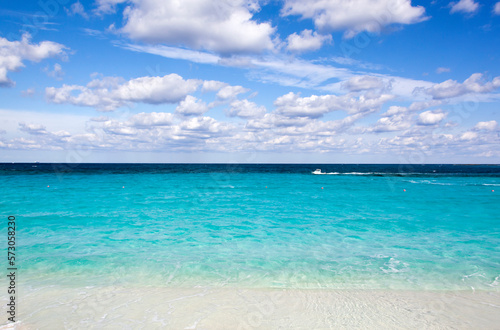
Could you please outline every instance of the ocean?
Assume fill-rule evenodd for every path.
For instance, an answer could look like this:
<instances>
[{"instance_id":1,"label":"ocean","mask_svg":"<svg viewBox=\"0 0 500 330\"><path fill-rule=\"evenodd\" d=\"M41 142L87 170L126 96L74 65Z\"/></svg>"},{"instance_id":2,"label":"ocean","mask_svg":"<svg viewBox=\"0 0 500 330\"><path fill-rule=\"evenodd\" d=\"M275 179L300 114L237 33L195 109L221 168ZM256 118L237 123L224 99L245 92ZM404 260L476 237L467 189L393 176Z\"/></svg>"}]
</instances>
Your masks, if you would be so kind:
<instances>
[{"instance_id":1,"label":"ocean","mask_svg":"<svg viewBox=\"0 0 500 330\"><path fill-rule=\"evenodd\" d=\"M0 164L0 210L4 217L4 233L8 216L16 216L17 264L24 284L32 288L54 285L77 287L103 285L173 287L178 288L211 287L447 290L498 290L500 279L500 165L396 165L192 164L9 164ZM322 174L312 174L318 168Z\"/></svg>"}]
</instances>

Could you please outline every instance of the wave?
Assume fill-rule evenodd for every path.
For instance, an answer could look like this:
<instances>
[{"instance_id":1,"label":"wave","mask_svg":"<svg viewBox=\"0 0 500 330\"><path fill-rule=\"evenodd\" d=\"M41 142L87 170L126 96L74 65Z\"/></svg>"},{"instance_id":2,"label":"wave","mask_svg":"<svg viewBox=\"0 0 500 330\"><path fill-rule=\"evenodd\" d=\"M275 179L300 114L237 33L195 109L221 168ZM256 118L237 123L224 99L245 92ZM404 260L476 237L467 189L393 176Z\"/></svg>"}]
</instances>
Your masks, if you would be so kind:
<instances>
[{"instance_id":1,"label":"wave","mask_svg":"<svg viewBox=\"0 0 500 330\"><path fill-rule=\"evenodd\" d=\"M447 186L458 185L454 183L434 182L436 181L423 180L419 181L411 180L405 180L405 182L413 183L418 184L424 184L441 185Z\"/></svg>"},{"instance_id":2,"label":"wave","mask_svg":"<svg viewBox=\"0 0 500 330\"><path fill-rule=\"evenodd\" d=\"M439 182L427 180L419 180L421 181L413 180L403 180L406 182L417 184L425 184L436 185L451 186L455 186L459 185L462 186L500 186L500 183L459 183Z\"/></svg>"},{"instance_id":3,"label":"wave","mask_svg":"<svg viewBox=\"0 0 500 330\"><path fill-rule=\"evenodd\" d=\"M448 177L455 178L464 177L462 178L471 177L496 178L500 177L500 176L496 175L467 174L461 173L418 173L414 172L412 173L390 172L317 172L315 171L311 174L320 175L328 175L351 176L365 176L388 177L417 178L446 178ZM455 185L451 183L428 182L429 184L450 185ZM485 185L499 186L500 184L482 184ZM421 182L415 181L414 183L423 183Z\"/></svg>"},{"instance_id":4,"label":"wave","mask_svg":"<svg viewBox=\"0 0 500 330\"><path fill-rule=\"evenodd\" d=\"M379 172L318 172L318 170L312 172L312 174L319 175L350 175L371 176L402 176L400 177L409 176L433 176L436 174L422 173L401 173Z\"/></svg>"}]
</instances>

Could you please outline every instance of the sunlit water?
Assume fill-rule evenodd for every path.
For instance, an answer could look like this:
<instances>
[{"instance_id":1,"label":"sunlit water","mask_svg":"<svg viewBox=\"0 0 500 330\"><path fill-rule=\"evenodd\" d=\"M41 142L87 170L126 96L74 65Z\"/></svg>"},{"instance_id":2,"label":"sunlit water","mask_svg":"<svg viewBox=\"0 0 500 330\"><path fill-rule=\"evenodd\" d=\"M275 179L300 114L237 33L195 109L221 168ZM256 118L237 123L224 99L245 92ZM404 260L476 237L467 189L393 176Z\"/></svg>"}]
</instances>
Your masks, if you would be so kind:
<instances>
[{"instance_id":1,"label":"sunlit water","mask_svg":"<svg viewBox=\"0 0 500 330\"><path fill-rule=\"evenodd\" d=\"M17 223L17 265L22 283L33 288L57 284L68 286L115 285L137 287L151 286L178 287L330 288L363 289L460 290L464 289L498 290L500 271L500 166L469 166L325 165L105 165L0 164L0 210L4 217L4 234L8 215L15 215ZM329 174L319 175L311 174L317 169Z\"/></svg>"}]
</instances>

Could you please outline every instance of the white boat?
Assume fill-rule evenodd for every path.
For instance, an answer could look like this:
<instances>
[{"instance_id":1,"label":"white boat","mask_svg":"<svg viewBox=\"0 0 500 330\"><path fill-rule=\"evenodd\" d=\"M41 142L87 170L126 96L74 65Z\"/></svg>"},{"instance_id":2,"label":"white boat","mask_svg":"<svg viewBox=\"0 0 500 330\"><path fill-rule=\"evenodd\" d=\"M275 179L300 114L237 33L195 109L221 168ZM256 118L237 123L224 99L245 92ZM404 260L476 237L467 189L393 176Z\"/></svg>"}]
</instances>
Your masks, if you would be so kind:
<instances>
[{"instance_id":1,"label":"white boat","mask_svg":"<svg viewBox=\"0 0 500 330\"><path fill-rule=\"evenodd\" d=\"M323 174L321 171L321 169L316 169L316 170L311 173L313 174Z\"/></svg>"}]
</instances>

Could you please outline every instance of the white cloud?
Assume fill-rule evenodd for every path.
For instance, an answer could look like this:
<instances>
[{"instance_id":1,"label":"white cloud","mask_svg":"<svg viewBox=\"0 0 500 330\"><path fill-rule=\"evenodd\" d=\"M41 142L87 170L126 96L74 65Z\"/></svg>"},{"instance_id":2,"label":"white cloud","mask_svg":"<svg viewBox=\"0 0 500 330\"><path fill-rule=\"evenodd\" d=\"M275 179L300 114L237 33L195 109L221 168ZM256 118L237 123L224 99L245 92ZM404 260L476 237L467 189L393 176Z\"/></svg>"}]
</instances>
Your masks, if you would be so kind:
<instances>
[{"instance_id":1,"label":"white cloud","mask_svg":"<svg viewBox=\"0 0 500 330\"><path fill-rule=\"evenodd\" d=\"M259 57L253 56L235 56L228 58L221 58L210 53L189 51L189 54L185 54L187 50L170 47L168 51L163 52L163 46L149 46L147 47L131 45L121 47L141 51L162 56L169 58L189 60L198 63L207 63L217 65L239 66L249 70L248 76L252 79L266 83L275 83L286 86L314 89L332 93L340 93L344 90L342 86L345 81L356 76L365 76L368 74L361 72L355 72L349 69L336 67L329 65L315 63L301 59L268 55ZM415 98L414 90L418 88L422 89L433 87L433 83L426 81L379 74L370 74L384 80L386 89L390 87L391 93L411 99ZM373 68L370 64L354 61L356 66L367 68ZM335 58L334 62L345 62L343 58ZM339 82L324 84L324 83L335 79Z\"/></svg>"},{"instance_id":2,"label":"white cloud","mask_svg":"<svg viewBox=\"0 0 500 330\"><path fill-rule=\"evenodd\" d=\"M444 67L440 67L436 69L436 73L440 74L442 73L449 72L452 70L449 68Z\"/></svg>"},{"instance_id":3,"label":"white cloud","mask_svg":"<svg viewBox=\"0 0 500 330\"><path fill-rule=\"evenodd\" d=\"M32 44L30 38L31 38L29 34L23 34L21 41L8 41L7 39L0 37L0 87L4 87L13 86L15 83L6 76L9 71L16 71L25 66L24 65L23 60L28 60L34 62L39 62L44 59L59 56L65 56L65 49L67 49L64 45L49 41L44 41L37 44Z\"/></svg>"},{"instance_id":4,"label":"white cloud","mask_svg":"<svg viewBox=\"0 0 500 330\"><path fill-rule=\"evenodd\" d=\"M128 0L96 0L95 3L97 7L95 11L99 14L107 14L114 13L118 4L126 2Z\"/></svg>"},{"instance_id":5,"label":"white cloud","mask_svg":"<svg viewBox=\"0 0 500 330\"><path fill-rule=\"evenodd\" d=\"M295 33L292 34L287 37L287 49L292 52L297 52L297 53L309 51L314 51L320 49L325 42L331 42L332 38L330 35L320 35L316 32L307 29L302 31L299 35Z\"/></svg>"},{"instance_id":6,"label":"white cloud","mask_svg":"<svg viewBox=\"0 0 500 330\"><path fill-rule=\"evenodd\" d=\"M302 127L306 125L311 122L311 119L306 117L291 117L285 116L275 112L270 113L266 113L263 117L259 118L251 119L246 123L246 128L259 130L263 130L270 129L278 127Z\"/></svg>"},{"instance_id":7,"label":"white cloud","mask_svg":"<svg viewBox=\"0 0 500 330\"><path fill-rule=\"evenodd\" d=\"M485 81L483 74L479 73L472 74L472 75L462 83L458 83L457 81L451 79L435 85L430 88L424 89L425 93L429 94L435 99L443 99L456 97L471 93L486 93L491 92L500 86L500 77L496 77L490 82Z\"/></svg>"},{"instance_id":8,"label":"white cloud","mask_svg":"<svg viewBox=\"0 0 500 330\"><path fill-rule=\"evenodd\" d=\"M386 132L399 131L407 129L411 127L412 123L409 116L405 113L401 113L387 116L380 118L370 130L374 132Z\"/></svg>"},{"instance_id":9,"label":"white cloud","mask_svg":"<svg viewBox=\"0 0 500 330\"><path fill-rule=\"evenodd\" d=\"M104 122L103 129L105 132L111 135L128 136L135 136L139 134L139 130L133 127L128 126L124 123L113 121L107 121L109 122Z\"/></svg>"},{"instance_id":10,"label":"white cloud","mask_svg":"<svg viewBox=\"0 0 500 330\"><path fill-rule=\"evenodd\" d=\"M464 133L458 138L461 140L468 141L473 140L478 138L478 134L475 132L471 132L469 131Z\"/></svg>"},{"instance_id":11,"label":"white cloud","mask_svg":"<svg viewBox=\"0 0 500 330\"><path fill-rule=\"evenodd\" d=\"M364 61L357 60L347 56L347 54L344 56L336 56L328 58L328 60L341 65L346 66L352 66L360 68L367 70L380 70L384 69L384 66L379 64L372 63Z\"/></svg>"},{"instance_id":12,"label":"white cloud","mask_svg":"<svg viewBox=\"0 0 500 330\"><path fill-rule=\"evenodd\" d=\"M251 72L251 76L258 80L266 82L271 81L287 86L292 86L306 88L315 88L322 84L324 81L335 78L341 80L349 78L354 75L350 70L343 68L338 68L330 66L318 64L299 59L286 59L271 57L267 57L262 59L252 59L252 65L257 69Z\"/></svg>"},{"instance_id":13,"label":"white cloud","mask_svg":"<svg viewBox=\"0 0 500 330\"><path fill-rule=\"evenodd\" d=\"M246 100L236 100L231 102L229 112L228 110L228 115L232 117L236 116L242 118L251 118L262 117L266 112L266 108L263 106L259 106L253 102L251 102L245 99Z\"/></svg>"},{"instance_id":14,"label":"white cloud","mask_svg":"<svg viewBox=\"0 0 500 330\"><path fill-rule=\"evenodd\" d=\"M350 38L363 31L374 32L379 32L384 28L392 24L412 24L420 22L426 19L425 14L425 9L421 6L412 7L410 0L339 0L335 1L313 0L286 0L282 13L284 16L293 15L299 15L303 18L309 18L313 20L316 27L321 31L345 30L345 36Z\"/></svg>"},{"instance_id":15,"label":"white cloud","mask_svg":"<svg viewBox=\"0 0 500 330\"><path fill-rule=\"evenodd\" d=\"M494 131L497 127L498 125L496 121L494 120L490 121L484 122L479 122L475 125L474 129L477 130Z\"/></svg>"},{"instance_id":16,"label":"white cloud","mask_svg":"<svg viewBox=\"0 0 500 330\"><path fill-rule=\"evenodd\" d=\"M170 74L162 77L142 77L133 79L128 81L124 84L120 85L114 92L119 99L135 102L140 102L153 104L172 103L176 103L185 98L187 94L196 90L201 82L193 79L185 80L180 76L176 74Z\"/></svg>"},{"instance_id":17,"label":"white cloud","mask_svg":"<svg viewBox=\"0 0 500 330\"><path fill-rule=\"evenodd\" d=\"M228 154L240 152L277 152L280 156L282 152L294 153L303 152L311 155L326 152L338 152L351 157L360 153L367 153L395 161L392 155L407 157L414 156L416 151L427 161L460 155L483 157L500 156L499 137L496 130L480 129L492 126L489 122L478 123L475 128L469 131L453 134L444 126L437 131L433 126L413 127L417 122L411 118L416 116L408 107L392 106L373 127L366 128L354 125L365 113L356 113L337 120L323 121L306 117L286 117L275 111L256 118L249 118L246 124L240 122L232 123L222 122L210 117L186 117L164 112L140 113L123 119L97 118L92 119L80 116L67 117L61 120L62 129L46 124L46 117L38 115L34 117L38 123L22 123L25 114L19 115L17 111L5 113L5 118L28 137L12 137L11 128L0 138L0 147L5 150L86 150L90 155L92 150L102 151L115 150L148 152L220 152ZM80 126L86 127L84 132L74 132ZM72 125L80 123L70 129L63 124L67 122Z\"/></svg>"},{"instance_id":18,"label":"white cloud","mask_svg":"<svg viewBox=\"0 0 500 330\"><path fill-rule=\"evenodd\" d=\"M29 88L23 91L21 91L21 95L24 97L32 97L35 93L36 92L34 88Z\"/></svg>"},{"instance_id":19,"label":"white cloud","mask_svg":"<svg viewBox=\"0 0 500 330\"><path fill-rule=\"evenodd\" d=\"M49 133L46 130L45 126L37 124L27 124L23 122L24 123L19 123L20 130L28 133L34 135L44 135Z\"/></svg>"},{"instance_id":20,"label":"white cloud","mask_svg":"<svg viewBox=\"0 0 500 330\"><path fill-rule=\"evenodd\" d=\"M48 76L53 78L57 80L62 80L65 73L64 72L62 69L62 67L60 64L56 63L56 65L55 63L52 70L50 70L47 66L44 70L44 72L46 72Z\"/></svg>"},{"instance_id":21,"label":"white cloud","mask_svg":"<svg viewBox=\"0 0 500 330\"><path fill-rule=\"evenodd\" d=\"M408 108L400 106L391 106L385 113L380 116L385 117L390 117L396 115L407 113L408 113Z\"/></svg>"},{"instance_id":22,"label":"white cloud","mask_svg":"<svg viewBox=\"0 0 500 330\"><path fill-rule=\"evenodd\" d=\"M436 110L432 111L426 111L418 115L418 124L423 125L435 125L442 121L445 118L447 114L439 110Z\"/></svg>"},{"instance_id":23,"label":"white cloud","mask_svg":"<svg viewBox=\"0 0 500 330\"><path fill-rule=\"evenodd\" d=\"M441 110L426 111L420 114L415 118L415 112L442 104L442 101L434 101L420 102L413 102L409 107L397 106L390 106L388 110L380 116L383 117L377 121L372 127L368 128L368 131L375 132L389 132L406 130L417 124L427 126L435 125L442 121L447 115L446 113Z\"/></svg>"},{"instance_id":24,"label":"white cloud","mask_svg":"<svg viewBox=\"0 0 500 330\"><path fill-rule=\"evenodd\" d=\"M500 2L498 2L494 5L493 12L494 14L499 15L500 15Z\"/></svg>"},{"instance_id":25,"label":"white cloud","mask_svg":"<svg viewBox=\"0 0 500 330\"><path fill-rule=\"evenodd\" d=\"M224 134L228 130L232 128L231 124L220 122L210 117L194 117L180 123L178 127L188 132L196 132L204 134L209 136L212 134L217 134L215 135Z\"/></svg>"},{"instance_id":26,"label":"white cloud","mask_svg":"<svg viewBox=\"0 0 500 330\"><path fill-rule=\"evenodd\" d=\"M80 15L84 18L88 19L88 16L83 5L78 1L71 5L69 9L66 8L66 12L71 16L76 15Z\"/></svg>"},{"instance_id":27,"label":"white cloud","mask_svg":"<svg viewBox=\"0 0 500 330\"><path fill-rule=\"evenodd\" d=\"M237 97L237 95L248 92L249 90L241 86L225 86L218 91L217 96L219 99L224 100L228 100L233 99Z\"/></svg>"},{"instance_id":28,"label":"white cloud","mask_svg":"<svg viewBox=\"0 0 500 330\"><path fill-rule=\"evenodd\" d=\"M210 80L208 81L204 81L202 87L202 91L205 92L212 92L217 91L228 85L229 84L220 81Z\"/></svg>"},{"instance_id":29,"label":"white cloud","mask_svg":"<svg viewBox=\"0 0 500 330\"><path fill-rule=\"evenodd\" d=\"M101 111L111 111L126 104L135 102L153 104L172 103L176 103L181 101L190 93L196 90L202 81L191 79L185 80L177 74L170 74L162 77L142 77L125 81L121 78L111 77L106 77L102 79L96 79L90 82L86 86L70 85L64 85L60 88L50 87L46 88L46 96L48 101L60 104L67 103L79 106L84 106L93 107Z\"/></svg>"},{"instance_id":30,"label":"white cloud","mask_svg":"<svg viewBox=\"0 0 500 330\"><path fill-rule=\"evenodd\" d=\"M162 43L212 51L225 54L234 53L259 53L265 50L269 50L274 47L271 37L275 30L269 23L258 23L252 19L253 13L259 10L258 3L254 1L236 0L187 0L179 1L146 0L139 2L135 2L124 10L125 26L120 30L132 39L150 43Z\"/></svg>"},{"instance_id":31,"label":"white cloud","mask_svg":"<svg viewBox=\"0 0 500 330\"><path fill-rule=\"evenodd\" d=\"M129 120L130 125L139 128L150 128L153 126L169 126L173 123L173 119L174 115L170 113L156 112L150 113L140 113L132 116Z\"/></svg>"},{"instance_id":32,"label":"white cloud","mask_svg":"<svg viewBox=\"0 0 500 330\"><path fill-rule=\"evenodd\" d=\"M384 81L380 78L372 76L354 76L342 84L342 87L350 91L358 91L374 89L380 89L385 86Z\"/></svg>"},{"instance_id":33,"label":"white cloud","mask_svg":"<svg viewBox=\"0 0 500 330\"><path fill-rule=\"evenodd\" d=\"M381 118L371 127L367 128L369 132L388 132L399 131L407 129L414 125L414 121L412 118L412 114L410 108L399 106L390 106L388 110L385 113L381 114Z\"/></svg>"},{"instance_id":34,"label":"white cloud","mask_svg":"<svg viewBox=\"0 0 500 330\"><path fill-rule=\"evenodd\" d=\"M480 5L473 0L461 0L458 2L454 2L450 3L450 8L451 6L450 13L453 13L451 14L458 12L466 13L470 14L476 12Z\"/></svg>"},{"instance_id":35,"label":"white cloud","mask_svg":"<svg viewBox=\"0 0 500 330\"><path fill-rule=\"evenodd\" d=\"M419 111L433 107L438 106L443 104L445 102L442 100L431 100L429 101L420 101L414 102L407 108L411 111Z\"/></svg>"},{"instance_id":36,"label":"white cloud","mask_svg":"<svg viewBox=\"0 0 500 330\"><path fill-rule=\"evenodd\" d=\"M90 118L90 121L99 122L104 122L110 120L110 118L106 116L98 116L100 117L96 117Z\"/></svg>"},{"instance_id":37,"label":"white cloud","mask_svg":"<svg viewBox=\"0 0 500 330\"><path fill-rule=\"evenodd\" d=\"M217 64L222 60L219 56L209 53L180 48L161 45L149 46L141 45L127 44L125 45L121 45L122 48L128 49L137 52L143 52L157 55L162 56L168 58L181 59L191 61L196 63L213 64Z\"/></svg>"},{"instance_id":38,"label":"white cloud","mask_svg":"<svg viewBox=\"0 0 500 330\"><path fill-rule=\"evenodd\" d=\"M203 101L199 100L195 97L188 95L184 100L180 102L175 111L177 113L184 116L198 116L203 114L209 110L209 107Z\"/></svg>"},{"instance_id":39,"label":"white cloud","mask_svg":"<svg viewBox=\"0 0 500 330\"><path fill-rule=\"evenodd\" d=\"M355 114L365 112L370 112L378 110L386 102L393 99L394 95L383 94L370 97L363 95L356 98L354 95L348 94L340 96L332 95L313 95L309 97L301 97L297 94L292 92L277 98L274 103L277 113L289 117L301 117L318 118L329 112L340 110L345 111L350 114Z\"/></svg>"}]
</instances>

